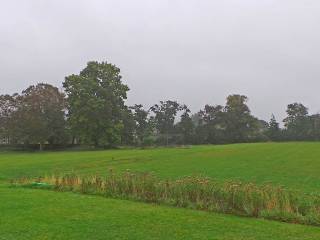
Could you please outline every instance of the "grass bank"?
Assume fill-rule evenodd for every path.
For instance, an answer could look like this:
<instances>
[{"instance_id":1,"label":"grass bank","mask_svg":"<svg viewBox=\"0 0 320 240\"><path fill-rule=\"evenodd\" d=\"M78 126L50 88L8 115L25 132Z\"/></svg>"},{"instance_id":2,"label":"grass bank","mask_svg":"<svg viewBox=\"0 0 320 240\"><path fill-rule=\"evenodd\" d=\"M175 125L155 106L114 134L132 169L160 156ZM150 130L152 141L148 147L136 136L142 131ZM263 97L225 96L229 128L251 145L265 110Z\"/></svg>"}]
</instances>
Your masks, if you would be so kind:
<instances>
[{"instance_id":1,"label":"grass bank","mask_svg":"<svg viewBox=\"0 0 320 240\"><path fill-rule=\"evenodd\" d=\"M112 170L109 175L105 177L97 176L91 176L83 177L73 174L61 176L40 177L36 179L30 178L24 178L18 179L12 182L12 186L20 186L34 188L52 189L58 191L70 191L85 194L98 195L108 197L141 201L149 203L164 204L178 207L195 209L219 213L225 213L243 216L269 219L292 223L296 223L320 226L320 195L305 194L288 190L270 185L257 185L232 181L221 183L208 178L195 176L182 178L177 180L162 180L150 174L144 173L133 173L128 171L122 174L114 174Z\"/></svg>"},{"instance_id":2,"label":"grass bank","mask_svg":"<svg viewBox=\"0 0 320 240\"><path fill-rule=\"evenodd\" d=\"M58 192L21 188L11 188L0 184L0 210L1 214L0 221L0 240L42 240L47 239L54 240L103 240L107 239L132 240L150 239L155 240L183 240L187 239L194 240L271 240L315 240L320 239L320 228L308 226L280 223L280 222L238 217L230 215L218 214L196 211L180 208L173 208L122 200L117 200L95 196L76 194L68 192Z\"/></svg>"}]
</instances>

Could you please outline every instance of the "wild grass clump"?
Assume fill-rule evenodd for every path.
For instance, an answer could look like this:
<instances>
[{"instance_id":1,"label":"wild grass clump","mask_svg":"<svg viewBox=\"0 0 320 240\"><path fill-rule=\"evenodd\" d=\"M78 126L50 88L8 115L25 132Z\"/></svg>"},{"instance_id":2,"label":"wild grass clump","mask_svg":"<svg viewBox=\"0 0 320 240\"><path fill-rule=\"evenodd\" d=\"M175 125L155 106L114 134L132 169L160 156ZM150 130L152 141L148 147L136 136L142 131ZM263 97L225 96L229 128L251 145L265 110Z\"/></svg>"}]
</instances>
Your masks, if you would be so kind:
<instances>
[{"instance_id":1,"label":"wild grass clump","mask_svg":"<svg viewBox=\"0 0 320 240\"><path fill-rule=\"evenodd\" d=\"M257 185L250 183L246 183L231 181L222 183L206 177L191 176L176 180L161 180L151 174L143 173L135 173L128 171L122 174L115 174L111 171L106 177L95 176L87 177L82 177L75 174L70 174L59 176L42 177L37 179L23 178L13 181L14 185L36 188L40 188L53 189L57 191L71 191L86 194L92 194L108 197L141 201L150 203L165 204L173 206L196 209L213 212L224 213L276 220L286 222L313 225L320 225L320 196L300 193L269 185Z\"/></svg>"}]
</instances>

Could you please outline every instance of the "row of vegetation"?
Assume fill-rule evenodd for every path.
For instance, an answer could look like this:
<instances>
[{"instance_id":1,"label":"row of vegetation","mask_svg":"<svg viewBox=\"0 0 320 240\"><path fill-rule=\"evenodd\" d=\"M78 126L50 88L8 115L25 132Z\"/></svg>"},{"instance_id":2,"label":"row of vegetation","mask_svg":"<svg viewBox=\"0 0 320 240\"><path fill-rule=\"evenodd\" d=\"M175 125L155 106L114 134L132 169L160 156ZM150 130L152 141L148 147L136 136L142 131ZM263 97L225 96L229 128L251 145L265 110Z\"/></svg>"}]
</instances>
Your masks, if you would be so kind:
<instances>
[{"instance_id":1,"label":"row of vegetation","mask_svg":"<svg viewBox=\"0 0 320 240\"><path fill-rule=\"evenodd\" d=\"M145 174L133 173L128 171L122 174L115 174L111 171L107 177L82 177L72 174L61 176L41 177L36 179L28 178L22 178L12 182L14 186L20 186L36 188L52 189L58 191L70 191L85 194L89 194L154 203L221 213L231 214L276 220L286 222L313 225L320 225L320 196L316 195L308 195L287 190L281 187L274 187L270 185L265 185L259 186L249 183L233 182L233 181L222 183L203 177L187 177L177 180L161 180L149 174Z\"/></svg>"},{"instance_id":2,"label":"row of vegetation","mask_svg":"<svg viewBox=\"0 0 320 240\"><path fill-rule=\"evenodd\" d=\"M105 62L89 62L80 74L67 76L63 84L64 90L60 91L57 87L43 83L29 87L20 94L0 95L0 137L1 143L12 144L40 144L41 149L44 144L84 144L99 147L113 147L119 145L150 145L226 143L264 141L301 140L320 140L320 115L309 115L306 107L299 103L288 104L287 117L283 120L285 126L282 130L273 116L269 123L253 116L247 104L247 97L242 95L231 95L227 97L226 105L207 105L197 113L192 114L187 106L171 100L163 101L147 109L140 104L132 106L126 106L125 101L129 87L122 83L120 69L113 65Z\"/></svg>"}]
</instances>

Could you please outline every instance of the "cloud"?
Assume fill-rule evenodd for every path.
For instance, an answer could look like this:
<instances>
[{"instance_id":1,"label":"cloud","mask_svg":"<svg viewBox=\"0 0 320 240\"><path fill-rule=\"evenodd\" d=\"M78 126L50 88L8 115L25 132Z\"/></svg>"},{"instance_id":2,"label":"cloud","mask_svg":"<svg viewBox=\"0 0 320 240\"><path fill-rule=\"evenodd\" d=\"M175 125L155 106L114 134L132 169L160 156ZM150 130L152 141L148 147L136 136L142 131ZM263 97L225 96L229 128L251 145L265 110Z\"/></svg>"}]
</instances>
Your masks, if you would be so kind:
<instances>
[{"instance_id":1,"label":"cloud","mask_svg":"<svg viewBox=\"0 0 320 240\"><path fill-rule=\"evenodd\" d=\"M10 93L20 91L30 85L39 82L47 82L60 86L66 75L79 72L89 60L108 60L121 68L124 81L131 87L128 104L141 103L148 106L162 99L173 99L188 104L193 111L198 111L205 104L223 104L227 94L240 93L248 95L250 107L255 115L267 120L272 112L280 119L284 117L286 104L296 101L302 102L309 107L312 112L318 112L320 108L318 90L320 86L320 72L318 57L320 53L320 34L317 30L320 19L320 2L316 1L280 0L282 1L263 0L259 1L249 0L238 1L234 0L219 1L173 0L169 1L151 0L126 1L122 0L92 1L57 0L47 1L36 0L22 1L13 0L4 2L0 10L0 87L1 93Z\"/></svg>"}]
</instances>

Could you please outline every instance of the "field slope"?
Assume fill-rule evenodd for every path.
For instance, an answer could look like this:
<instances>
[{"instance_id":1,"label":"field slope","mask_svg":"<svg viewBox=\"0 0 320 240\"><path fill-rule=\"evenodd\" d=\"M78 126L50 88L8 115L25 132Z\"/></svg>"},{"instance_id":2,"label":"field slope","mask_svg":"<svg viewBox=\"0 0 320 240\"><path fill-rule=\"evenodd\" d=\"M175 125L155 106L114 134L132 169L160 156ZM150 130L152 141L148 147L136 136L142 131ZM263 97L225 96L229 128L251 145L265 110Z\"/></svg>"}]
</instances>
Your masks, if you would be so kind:
<instances>
[{"instance_id":1,"label":"field slope","mask_svg":"<svg viewBox=\"0 0 320 240\"><path fill-rule=\"evenodd\" d=\"M314 227L281 223L250 218L241 218L228 215L215 214L183 209L177 209L134 202L101 198L101 197L18 188L11 188L7 183L9 179L22 176L38 176L47 173L74 171L81 174L103 174L112 168L118 171L129 169L136 171L151 171L162 178L177 178L185 175L196 174L202 174L213 177L219 180L238 179L260 183L267 182L284 185L288 188L308 192L319 192L320 176L318 172L320 165L320 143L265 143L263 144L244 144L217 146L197 146L189 148L181 148L137 150L88 151L84 152L0 153L0 214L0 239L139 239L320 239L320 228Z\"/></svg>"}]
</instances>

